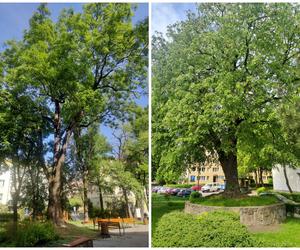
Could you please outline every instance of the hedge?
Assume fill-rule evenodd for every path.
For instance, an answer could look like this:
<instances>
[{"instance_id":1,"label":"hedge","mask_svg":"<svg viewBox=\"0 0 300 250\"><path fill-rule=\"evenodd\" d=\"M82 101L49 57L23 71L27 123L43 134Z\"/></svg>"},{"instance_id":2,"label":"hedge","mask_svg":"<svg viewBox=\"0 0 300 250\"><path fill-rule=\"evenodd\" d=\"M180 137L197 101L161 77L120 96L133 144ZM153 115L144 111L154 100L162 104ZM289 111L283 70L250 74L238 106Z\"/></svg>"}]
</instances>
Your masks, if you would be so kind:
<instances>
[{"instance_id":1,"label":"hedge","mask_svg":"<svg viewBox=\"0 0 300 250\"><path fill-rule=\"evenodd\" d=\"M164 186L164 187L175 188L190 188L196 184L167 184L165 185Z\"/></svg>"},{"instance_id":2,"label":"hedge","mask_svg":"<svg viewBox=\"0 0 300 250\"><path fill-rule=\"evenodd\" d=\"M299 191L298 193L293 193L279 192L275 192L277 193L284 196L285 197L296 202L300 203L300 195Z\"/></svg>"},{"instance_id":3,"label":"hedge","mask_svg":"<svg viewBox=\"0 0 300 250\"><path fill-rule=\"evenodd\" d=\"M261 243L254 239L247 230L245 226L240 223L238 215L232 212L218 211L204 213L199 216L192 215L181 212L172 212L162 216L154 233L153 234L153 246L156 247L250 247L259 246Z\"/></svg>"}]
</instances>

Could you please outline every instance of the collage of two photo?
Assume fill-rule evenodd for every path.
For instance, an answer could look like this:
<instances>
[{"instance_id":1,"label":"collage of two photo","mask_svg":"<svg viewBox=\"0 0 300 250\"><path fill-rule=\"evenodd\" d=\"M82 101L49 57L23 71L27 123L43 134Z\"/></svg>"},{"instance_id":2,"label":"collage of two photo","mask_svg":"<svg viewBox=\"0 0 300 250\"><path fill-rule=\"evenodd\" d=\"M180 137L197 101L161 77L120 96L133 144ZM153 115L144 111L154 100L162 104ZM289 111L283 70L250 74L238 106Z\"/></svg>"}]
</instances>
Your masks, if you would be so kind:
<instances>
[{"instance_id":1,"label":"collage of two photo","mask_svg":"<svg viewBox=\"0 0 300 250\"><path fill-rule=\"evenodd\" d=\"M98 247L179 248L294 247L300 249L300 3L274 2L255 3L250 2L55 2L0 3L0 248L9 247Z\"/></svg>"}]
</instances>

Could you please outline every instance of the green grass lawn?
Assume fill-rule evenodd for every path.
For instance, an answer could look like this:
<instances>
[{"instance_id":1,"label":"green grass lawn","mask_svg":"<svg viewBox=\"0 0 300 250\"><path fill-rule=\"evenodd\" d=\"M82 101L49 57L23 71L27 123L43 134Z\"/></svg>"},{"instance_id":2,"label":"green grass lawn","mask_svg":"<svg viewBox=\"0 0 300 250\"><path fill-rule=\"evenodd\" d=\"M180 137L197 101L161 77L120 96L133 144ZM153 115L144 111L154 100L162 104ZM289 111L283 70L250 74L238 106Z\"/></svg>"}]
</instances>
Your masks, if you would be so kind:
<instances>
[{"instance_id":1,"label":"green grass lawn","mask_svg":"<svg viewBox=\"0 0 300 250\"><path fill-rule=\"evenodd\" d=\"M276 231L270 232L263 232L251 233L254 237L265 242L265 247L275 247L273 246L282 247L300 247L300 219L294 218L288 218L284 223L280 225ZM176 210L183 210L185 201L189 199L171 196L166 198L162 195L156 194L152 194L152 234L155 230L158 222L161 217L166 213ZM267 199L264 202L260 200L261 204L265 202L266 204L272 202L272 200L269 200L270 197L265 196L260 198Z\"/></svg>"},{"instance_id":2,"label":"green grass lawn","mask_svg":"<svg viewBox=\"0 0 300 250\"><path fill-rule=\"evenodd\" d=\"M214 196L205 197L204 199L194 200L196 201L192 203L198 203L202 205L213 206L222 206L231 207L250 206L261 206L274 204L278 203L278 201L276 197L272 196L251 196L240 198L225 198L219 195L212 195Z\"/></svg>"},{"instance_id":3,"label":"green grass lawn","mask_svg":"<svg viewBox=\"0 0 300 250\"><path fill-rule=\"evenodd\" d=\"M275 247L300 247L300 219L298 218L288 218L284 223L279 226L279 229L273 232L265 232L253 233L254 237L265 242L265 246L268 247L268 246Z\"/></svg>"},{"instance_id":4,"label":"green grass lawn","mask_svg":"<svg viewBox=\"0 0 300 250\"><path fill-rule=\"evenodd\" d=\"M154 231L157 225L158 220L166 213L168 213L175 210L183 210L185 201L189 199L180 197L172 196L165 197L165 196L159 194L153 193L152 196L152 232Z\"/></svg>"}]
</instances>

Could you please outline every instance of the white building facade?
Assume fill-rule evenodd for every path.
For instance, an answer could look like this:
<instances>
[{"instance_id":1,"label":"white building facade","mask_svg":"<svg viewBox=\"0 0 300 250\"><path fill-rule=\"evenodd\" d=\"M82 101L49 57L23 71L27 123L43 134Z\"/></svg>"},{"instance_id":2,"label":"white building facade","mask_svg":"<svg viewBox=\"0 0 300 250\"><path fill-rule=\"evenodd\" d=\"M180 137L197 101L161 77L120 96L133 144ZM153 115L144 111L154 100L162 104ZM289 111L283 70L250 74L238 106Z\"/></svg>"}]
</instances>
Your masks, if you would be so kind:
<instances>
[{"instance_id":1,"label":"white building facade","mask_svg":"<svg viewBox=\"0 0 300 250\"><path fill-rule=\"evenodd\" d=\"M0 204L4 205L8 205L8 203L11 199L11 192L10 188L11 184L11 175L10 171L3 172L5 173L0 174Z\"/></svg>"},{"instance_id":2,"label":"white building facade","mask_svg":"<svg viewBox=\"0 0 300 250\"><path fill-rule=\"evenodd\" d=\"M273 186L274 190L279 191L289 191L286 183L286 179L284 174L284 170L282 166L277 166L272 169L273 181ZM286 175L288 179L291 189L295 192L300 192L300 168L296 168L286 167Z\"/></svg>"}]
</instances>

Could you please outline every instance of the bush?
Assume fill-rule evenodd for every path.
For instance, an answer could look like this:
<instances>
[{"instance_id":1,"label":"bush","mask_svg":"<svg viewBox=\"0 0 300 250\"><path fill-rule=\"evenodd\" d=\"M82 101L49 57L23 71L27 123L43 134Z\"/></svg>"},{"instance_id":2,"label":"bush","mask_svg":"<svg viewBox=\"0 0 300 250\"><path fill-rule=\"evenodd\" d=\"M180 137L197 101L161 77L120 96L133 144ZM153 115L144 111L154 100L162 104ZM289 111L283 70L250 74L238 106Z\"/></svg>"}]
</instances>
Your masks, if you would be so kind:
<instances>
[{"instance_id":1,"label":"bush","mask_svg":"<svg viewBox=\"0 0 300 250\"><path fill-rule=\"evenodd\" d=\"M192 192L189 198L190 202L194 203L194 202L198 201L202 198L202 194L198 192Z\"/></svg>"},{"instance_id":2,"label":"bush","mask_svg":"<svg viewBox=\"0 0 300 250\"><path fill-rule=\"evenodd\" d=\"M204 213L198 217L193 215L182 213L184 212L172 212L162 216L153 235L153 246L156 247L249 247L258 246L260 243L254 240L247 230L245 226L240 223L238 215L231 212L216 211L208 213Z\"/></svg>"},{"instance_id":3,"label":"bush","mask_svg":"<svg viewBox=\"0 0 300 250\"><path fill-rule=\"evenodd\" d=\"M110 218L111 216L111 212L108 210L103 210L100 208L94 207L93 210L91 218Z\"/></svg>"},{"instance_id":4,"label":"bush","mask_svg":"<svg viewBox=\"0 0 300 250\"><path fill-rule=\"evenodd\" d=\"M256 189L258 195L262 193L267 191L268 190L264 187L259 187L261 188Z\"/></svg>"},{"instance_id":5,"label":"bush","mask_svg":"<svg viewBox=\"0 0 300 250\"><path fill-rule=\"evenodd\" d=\"M9 211L8 206L0 204L0 214L3 213L8 213Z\"/></svg>"},{"instance_id":6,"label":"bush","mask_svg":"<svg viewBox=\"0 0 300 250\"><path fill-rule=\"evenodd\" d=\"M194 186L194 184L168 184L164 185L165 187L174 188L192 188L190 187Z\"/></svg>"},{"instance_id":7,"label":"bush","mask_svg":"<svg viewBox=\"0 0 300 250\"><path fill-rule=\"evenodd\" d=\"M49 242L58 239L58 235L55 230L55 228L53 224L49 222L26 222L24 223L19 225L16 236L15 237L16 246L21 247L28 247L39 246L44 245Z\"/></svg>"},{"instance_id":8,"label":"bush","mask_svg":"<svg viewBox=\"0 0 300 250\"><path fill-rule=\"evenodd\" d=\"M0 241L1 245L16 247L27 247L44 246L48 243L59 238L57 233L53 224L49 222L34 222L26 221L21 223L17 225L17 230L13 223L9 223L3 228L1 228L5 230L0 231Z\"/></svg>"},{"instance_id":9,"label":"bush","mask_svg":"<svg viewBox=\"0 0 300 250\"><path fill-rule=\"evenodd\" d=\"M13 213L0 213L0 222L8 222L13 220ZM18 218L20 218L20 216L18 213Z\"/></svg>"},{"instance_id":10,"label":"bush","mask_svg":"<svg viewBox=\"0 0 300 250\"><path fill-rule=\"evenodd\" d=\"M300 193L291 193L281 192L277 192L287 198L296 202L300 203Z\"/></svg>"}]
</instances>

